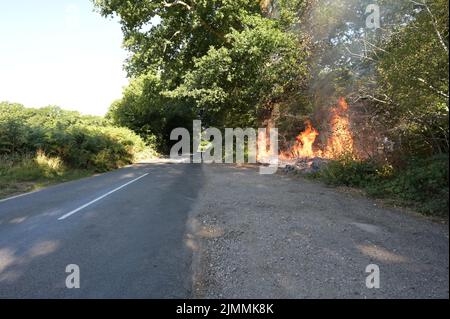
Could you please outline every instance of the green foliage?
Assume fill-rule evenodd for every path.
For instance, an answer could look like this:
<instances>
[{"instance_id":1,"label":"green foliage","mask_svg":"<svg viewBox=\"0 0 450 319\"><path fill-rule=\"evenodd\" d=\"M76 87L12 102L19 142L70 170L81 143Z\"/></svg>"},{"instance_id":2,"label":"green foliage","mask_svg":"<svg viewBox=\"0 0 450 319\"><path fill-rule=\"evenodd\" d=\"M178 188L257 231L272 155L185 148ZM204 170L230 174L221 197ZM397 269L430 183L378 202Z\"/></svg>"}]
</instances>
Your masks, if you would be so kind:
<instances>
[{"instance_id":1,"label":"green foliage","mask_svg":"<svg viewBox=\"0 0 450 319\"><path fill-rule=\"evenodd\" d=\"M133 162L134 156L146 148L144 141L131 130L110 125L107 120L99 117L83 116L76 112L65 111L57 107L48 107L39 109L25 108L20 105L3 102L0 106L0 154L20 155L29 154L35 154L41 151L49 156L58 158L66 165L72 168L89 169L104 171L122 166Z\"/></svg>"},{"instance_id":2,"label":"green foliage","mask_svg":"<svg viewBox=\"0 0 450 319\"><path fill-rule=\"evenodd\" d=\"M294 35L281 30L277 22L265 18L251 16L243 20L246 26L242 31L234 30L226 35L229 46L217 49L212 46L204 56L194 59L194 67L186 73L183 83L173 92L175 96L182 98L192 98L195 102L197 110L206 126L227 127L237 127L256 126L266 118L272 103L282 101L288 97L290 92L299 87L306 73L306 58L307 54Z\"/></svg>"},{"instance_id":3,"label":"green foliage","mask_svg":"<svg viewBox=\"0 0 450 319\"><path fill-rule=\"evenodd\" d=\"M424 159L412 159L405 168L399 171L390 178L379 180L375 183L366 187L367 191L370 195L381 197L391 196L399 199L407 203L414 203L414 206L420 211L427 214L435 214L444 215L448 214L449 204L449 184L448 179L449 175L449 160L448 155L440 155Z\"/></svg>"},{"instance_id":4,"label":"green foliage","mask_svg":"<svg viewBox=\"0 0 450 319\"><path fill-rule=\"evenodd\" d=\"M63 175L67 168L61 160L60 158L54 157L49 157L40 151L35 154L1 155L0 168L0 178L23 182L34 181L44 178L54 178Z\"/></svg>"},{"instance_id":5,"label":"green foliage","mask_svg":"<svg viewBox=\"0 0 450 319\"><path fill-rule=\"evenodd\" d=\"M444 214L448 208L449 101L448 26L449 2L445 0L427 1L414 1L404 0L394 1L378 0L381 10L381 29L368 30L365 25L366 18L365 7L374 1L344 1L318 0L306 11L309 18L308 33L315 44L311 62L312 77L311 89L315 108L326 115L330 101L335 102L338 96L347 96L353 117L352 128L355 136L364 131L376 136L375 141L385 140L393 143L384 154L372 154L378 160L360 161L347 158L333 162L317 176L330 184L364 188L370 194L381 197L393 198L399 202L411 203L422 212ZM357 130L356 116L366 125ZM374 145L377 150L380 145Z\"/></svg>"},{"instance_id":6,"label":"green foliage","mask_svg":"<svg viewBox=\"0 0 450 319\"><path fill-rule=\"evenodd\" d=\"M403 138L402 148L405 152L415 154L428 154L449 152L448 121L449 112L448 97L449 92L448 33L448 22L449 2L445 0L437 0L428 3L415 14L407 25L397 27L391 36L382 43L384 49L377 53L377 73L380 85L379 90L389 97L390 102L383 107L387 115L386 119L394 128L391 135Z\"/></svg>"},{"instance_id":7,"label":"green foliage","mask_svg":"<svg viewBox=\"0 0 450 319\"><path fill-rule=\"evenodd\" d=\"M378 173L380 168L378 164L370 161L364 161L354 160L349 157L343 157L342 159L330 162L319 175L329 184L334 185L343 185L353 187L362 187L374 181L378 177Z\"/></svg>"},{"instance_id":8,"label":"green foliage","mask_svg":"<svg viewBox=\"0 0 450 319\"><path fill-rule=\"evenodd\" d=\"M191 128L192 119L201 119L204 126L227 127L259 127L270 122L280 129L280 144L288 145L303 126L304 119L308 117L318 122L328 118L329 108L342 95L349 101L351 115L357 115L359 121L352 121L352 131L356 137L362 132L360 144L366 143L364 136L374 144L366 147L373 152L366 156L378 156L378 161L363 161L348 157L331 163L320 175L327 183L364 188L374 194L382 194L417 203L424 212L439 212L449 204L443 196L448 193L448 171L439 166L444 162L438 155L448 158L449 147L448 60L448 0L427 1L377 1L382 10L381 29L371 30L366 27L367 5L375 3L371 0L349 1L319 0L215 0L187 1L95 0L96 8L105 16L119 16L124 34L124 47L129 50L130 56L125 66L132 80L121 99L112 105L108 117L114 123L128 127L148 141L154 141L161 152L170 148L169 133L175 127ZM318 123L319 131L326 131L327 123ZM149 26L154 17L160 17L160 23ZM384 154L378 154L382 144L388 145ZM18 132L14 145L20 145L22 141ZM411 161L415 157L431 160ZM9 146L0 141L0 149ZM21 132L20 126L13 129Z\"/></svg>"},{"instance_id":9,"label":"green foliage","mask_svg":"<svg viewBox=\"0 0 450 319\"><path fill-rule=\"evenodd\" d=\"M307 41L297 33L291 32L291 25L298 23L298 10L304 6L304 0L283 0L275 6L269 1L241 0L182 1L113 1L103 0L94 2L101 13L106 16L116 14L120 17L125 39L124 46L132 53L125 66L134 80L124 92L122 99L112 105L109 116L116 123L127 126L145 138L149 136L155 136L160 150L167 150L170 145L169 134L173 128L181 126L189 129L194 118L201 119L204 126L227 127L256 127L269 118L275 105L289 100L293 105L307 74ZM162 21L148 29L148 25L156 15ZM276 10L278 18L274 18Z\"/></svg>"},{"instance_id":10,"label":"green foliage","mask_svg":"<svg viewBox=\"0 0 450 319\"><path fill-rule=\"evenodd\" d=\"M369 0L349 1L315 0L305 13L300 23L307 23L306 29L314 44L311 62L311 77L313 81L310 85L315 110L321 109L326 113L330 104L335 102L339 96L346 96L352 110L370 118L369 129L379 128L376 133L395 142L395 153L392 157L427 156L449 152L448 120L449 116L448 91L449 83L448 70L448 22L449 2L445 0L428 1L390 0L376 1L381 10L381 29L373 30L367 28L365 8L374 2Z\"/></svg>"},{"instance_id":11,"label":"green foliage","mask_svg":"<svg viewBox=\"0 0 450 319\"><path fill-rule=\"evenodd\" d=\"M124 35L124 46L132 53L126 67L131 76L135 77L147 73L151 70L161 70L164 78L173 81L172 85L176 86L176 81L182 78L185 70L193 66L193 58L203 56L211 46L218 48L226 43L225 35L232 29L242 28L242 20L249 15L261 15L260 1L250 0L219 0L197 1L172 1L158 0L146 1L136 0L128 1L106 0L94 0L95 5L104 16L119 15ZM161 19L161 23L149 29L148 25L156 15Z\"/></svg>"},{"instance_id":12,"label":"green foliage","mask_svg":"<svg viewBox=\"0 0 450 319\"><path fill-rule=\"evenodd\" d=\"M449 186L448 178L449 170L449 159L448 155L440 155L432 157L419 159L411 159L405 167L395 169L391 166L386 164L383 165L369 161L356 161L346 158L332 162L315 177L320 179L329 184L334 185L342 185L361 188L365 189L368 194L377 197L382 197L394 199L399 203L409 205L426 214L434 214L443 215L448 214Z\"/></svg>"},{"instance_id":13,"label":"green foliage","mask_svg":"<svg viewBox=\"0 0 450 319\"><path fill-rule=\"evenodd\" d=\"M177 99L170 99L164 96L161 92L163 88L160 77L150 72L132 80L129 86L124 90L123 97L112 105L107 115L116 124L122 126L127 127L137 133L150 145L154 145L161 152L167 152L170 146L170 134L173 129L179 127L190 128L195 117L192 109L187 103L183 103Z\"/></svg>"}]
</instances>

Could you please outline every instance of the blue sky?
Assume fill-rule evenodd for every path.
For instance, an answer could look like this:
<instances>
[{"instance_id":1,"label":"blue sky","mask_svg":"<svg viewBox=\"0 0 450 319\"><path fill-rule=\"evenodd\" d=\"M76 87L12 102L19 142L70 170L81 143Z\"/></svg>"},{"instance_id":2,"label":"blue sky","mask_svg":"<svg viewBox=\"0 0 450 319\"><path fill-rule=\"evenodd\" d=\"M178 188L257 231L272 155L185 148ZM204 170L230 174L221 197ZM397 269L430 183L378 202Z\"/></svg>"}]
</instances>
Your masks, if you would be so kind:
<instances>
[{"instance_id":1,"label":"blue sky","mask_svg":"<svg viewBox=\"0 0 450 319\"><path fill-rule=\"evenodd\" d=\"M122 65L127 53L121 46L123 37L117 19L105 19L93 10L93 4L88 0L0 0L0 101L18 102L30 107L38 107L48 105L58 105L66 109L77 110L85 114L104 115L113 100L121 97L122 89L128 82Z\"/></svg>"}]
</instances>

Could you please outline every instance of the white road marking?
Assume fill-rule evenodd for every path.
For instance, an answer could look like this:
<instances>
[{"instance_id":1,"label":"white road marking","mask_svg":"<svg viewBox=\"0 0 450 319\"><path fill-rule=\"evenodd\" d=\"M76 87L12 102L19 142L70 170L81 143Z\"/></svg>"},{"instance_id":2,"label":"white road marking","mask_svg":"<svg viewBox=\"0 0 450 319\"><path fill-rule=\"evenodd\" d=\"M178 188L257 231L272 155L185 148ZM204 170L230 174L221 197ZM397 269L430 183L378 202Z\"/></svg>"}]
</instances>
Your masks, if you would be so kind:
<instances>
[{"instance_id":1,"label":"white road marking","mask_svg":"<svg viewBox=\"0 0 450 319\"><path fill-rule=\"evenodd\" d=\"M21 197L35 193L40 191L41 190L37 190L35 191L29 192L17 195L3 199L0 200L0 203L3 202L7 201Z\"/></svg>"},{"instance_id":2,"label":"white road marking","mask_svg":"<svg viewBox=\"0 0 450 319\"><path fill-rule=\"evenodd\" d=\"M20 194L2 199L0 199L0 203L25 196L34 194L45 190L51 187L56 186L54 187L65 184L72 182L70 181L67 182L63 182L58 184L45 187L32 191ZM95 174L90 177L96 177L101 175L103 174ZM103 173L106 174L108 173Z\"/></svg>"},{"instance_id":3,"label":"white road marking","mask_svg":"<svg viewBox=\"0 0 450 319\"><path fill-rule=\"evenodd\" d=\"M83 205L76 209L69 212L58 218L58 220L63 220L76 213L87 207L100 200L123 188L127 186L148 175L150 173L147 173L143 175L126 183L120 186L101 196Z\"/></svg>"}]
</instances>

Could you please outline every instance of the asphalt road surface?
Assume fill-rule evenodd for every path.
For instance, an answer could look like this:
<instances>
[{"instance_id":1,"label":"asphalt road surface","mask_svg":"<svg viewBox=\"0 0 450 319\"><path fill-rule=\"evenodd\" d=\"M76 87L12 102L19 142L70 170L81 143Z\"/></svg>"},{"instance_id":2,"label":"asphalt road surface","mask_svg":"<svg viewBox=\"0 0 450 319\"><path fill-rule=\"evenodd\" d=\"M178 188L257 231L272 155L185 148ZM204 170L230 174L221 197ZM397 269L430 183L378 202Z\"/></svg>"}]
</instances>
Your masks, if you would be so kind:
<instances>
[{"instance_id":1,"label":"asphalt road surface","mask_svg":"<svg viewBox=\"0 0 450 319\"><path fill-rule=\"evenodd\" d=\"M24 196L0 202L0 297L7 298L188 298L191 294L191 253L184 243L185 226L191 204L195 201L202 184L202 171L199 165L153 165L136 165L109 173L55 186ZM78 265L80 272L80 288L66 289L66 267L69 263ZM65 218L60 218L99 198L101 199ZM105 197L101 197L123 185L127 185Z\"/></svg>"},{"instance_id":2,"label":"asphalt road surface","mask_svg":"<svg viewBox=\"0 0 450 319\"><path fill-rule=\"evenodd\" d=\"M165 162L135 165L112 172L50 187L37 192L0 201L0 298L180 298L203 297L282 297L295 298L328 297L417 297L448 298L448 225L431 221L422 217L373 206L373 201L363 198L351 198L332 189L279 175L259 175L256 169L236 168L224 165L171 164ZM363 264L378 263L381 269L381 293L365 293ZM66 267L73 264L79 266L80 288L66 288L66 279L73 274L66 272Z\"/></svg>"}]
</instances>

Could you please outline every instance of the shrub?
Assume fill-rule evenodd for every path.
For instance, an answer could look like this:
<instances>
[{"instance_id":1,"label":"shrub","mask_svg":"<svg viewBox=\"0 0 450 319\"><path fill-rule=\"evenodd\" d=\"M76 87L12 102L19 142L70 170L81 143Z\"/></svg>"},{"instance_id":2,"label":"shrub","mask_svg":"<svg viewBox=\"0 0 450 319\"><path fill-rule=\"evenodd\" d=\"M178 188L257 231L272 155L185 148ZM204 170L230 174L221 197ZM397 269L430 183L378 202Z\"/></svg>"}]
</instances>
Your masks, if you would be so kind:
<instances>
[{"instance_id":1,"label":"shrub","mask_svg":"<svg viewBox=\"0 0 450 319\"><path fill-rule=\"evenodd\" d=\"M333 185L342 185L354 187L363 187L372 182L378 175L378 171L382 168L372 161L362 161L354 160L349 157L344 157L339 160L332 161L321 171L320 176L326 183Z\"/></svg>"},{"instance_id":2,"label":"shrub","mask_svg":"<svg viewBox=\"0 0 450 319\"><path fill-rule=\"evenodd\" d=\"M76 112L66 111L56 107L48 107L40 109L29 109L17 104L13 104L2 102L0 106L0 154L20 155L27 159L28 154L37 154L37 160L43 162L58 158L59 165L66 165L71 168L90 169L98 171L104 171L116 168L133 162L138 156L142 157L142 152L151 153L148 149L153 147L147 145L137 134L126 128L112 126L105 118L91 116L83 116ZM24 168L24 162L19 166Z\"/></svg>"},{"instance_id":3,"label":"shrub","mask_svg":"<svg viewBox=\"0 0 450 319\"><path fill-rule=\"evenodd\" d=\"M448 154L444 154L422 159L412 159L405 168L398 170L392 178L381 180L374 184L366 187L368 194L375 196L382 197L389 196L397 198L407 203L413 203L418 210L426 214L434 214L443 215L448 214L449 196L449 185L448 181L449 173L449 161Z\"/></svg>"},{"instance_id":4,"label":"shrub","mask_svg":"<svg viewBox=\"0 0 450 319\"><path fill-rule=\"evenodd\" d=\"M23 182L40 180L40 179L56 177L62 175L66 169L61 159L57 157L50 157L41 151L38 151L37 154L11 155L2 155L0 161L0 178L2 178L11 181Z\"/></svg>"},{"instance_id":5,"label":"shrub","mask_svg":"<svg viewBox=\"0 0 450 319\"><path fill-rule=\"evenodd\" d=\"M372 161L359 161L348 158L343 158L339 160L330 162L327 167L320 172L317 177L328 184L363 188L370 196L389 198L394 199L399 202L413 207L419 211L426 214L444 215L448 213L448 207L449 185L448 181L449 173L449 159L448 154L443 154L426 158L418 158L410 160L405 167L394 168L386 164L378 164Z\"/></svg>"}]
</instances>

